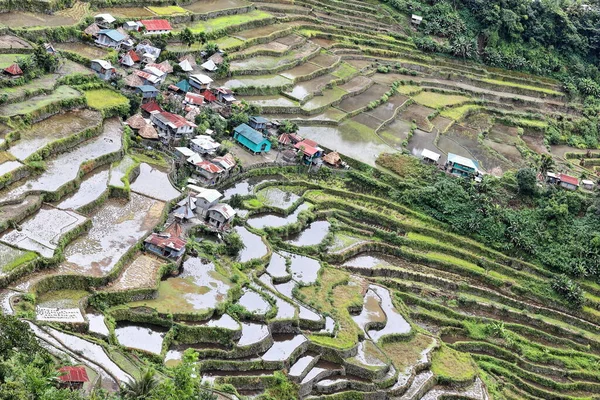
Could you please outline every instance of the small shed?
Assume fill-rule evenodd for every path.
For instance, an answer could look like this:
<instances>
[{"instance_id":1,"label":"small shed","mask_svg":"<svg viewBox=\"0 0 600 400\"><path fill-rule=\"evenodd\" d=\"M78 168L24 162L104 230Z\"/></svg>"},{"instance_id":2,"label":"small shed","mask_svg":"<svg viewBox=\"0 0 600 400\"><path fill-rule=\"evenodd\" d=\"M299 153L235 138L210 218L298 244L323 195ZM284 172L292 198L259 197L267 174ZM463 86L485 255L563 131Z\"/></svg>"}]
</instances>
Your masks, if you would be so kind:
<instances>
[{"instance_id":1,"label":"small shed","mask_svg":"<svg viewBox=\"0 0 600 400\"><path fill-rule=\"evenodd\" d=\"M87 372L84 366L65 366L58 369L58 371L60 374L58 378L60 382L60 386L64 388L69 388L74 390L78 390L82 388L85 383L89 382Z\"/></svg>"},{"instance_id":2,"label":"small shed","mask_svg":"<svg viewBox=\"0 0 600 400\"><path fill-rule=\"evenodd\" d=\"M143 85L136 88L136 93L141 93L143 99L156 98L159 92L159 91L156 87L149 85Z\"/></svg>"},{"instance_id":3,"label":"small shed","mask_svg":"<svg viewBox=\"0 0 600 400\"><path fill-rule=\"evenodd\" d=\"M147 125L147 123L141 114L134 114L125 121L125 124L129 126L131 129L138 130L142 128Z\"/></svg>"},{"instance_id":4,"label":"small shed","mask_svg":"<svg viewBox=\"0 0 600 400\"><path fill-rule=\"evenodd\" d=\"M558 174L558 181L560 186L566 189L571 190L576 190L579 186L579 182L578 178L564 174L560 173L562 174Z\"/></svg>"},{"instance_id":5,"label":"small shed","mask_svg":"<svg viewBox=\"0 0 600 400\"><path fill-rule=\"evenodd\" d=\"M18 77L22 75L23 75L23 71L21 69L18 64L15 63L4 69L4 72L9 75L13 77Z\"/></svg>"},{"instance_id":6,"label":"small shed","mask_svg":"<svg viewBox=\"0 0 600 400\"><path fill-rule=\"evenodd\" d=\"M190 60L185 59L178 64L182 70L182 71L186 72L190 72L193 71L193 67L189 61Z\"/></svg>"},{"instance_id":7,"label":"small shed","mask_svg":"<svg viewBox=\"0 0 600 400\"><path fill-rule=\"evenodd\" d=\"M585 179L581 181L582 187L587 190L594 190L594 186L595 186L593 181Z\"/></svg>"},{"instance_id":8,"label":"small shed","mask_svg":"<svg viewBox=\"0 0 600 400\"><path fill-rule=\"evenodd\" d=\"M260 131L264 131L267 127L268 122L269 122L266 118L258 116L251 116L249 120L249 124L252 128L257 130Z\"/></svg>"},{"instance_id":9,"label":"small shed","mask_svg":"<svg viewBox=\"0 0 600 400\"><path fill-rule=\"evenodd\" d=\"M131 67L140 62L141 60L137 53L133 50L130 50L120 59L120 63L128 67Z\"/></svg>"},{"instance_id":10,"label":"small shed","mask_svg":"<svg viewBox=\"0 0 600 400\"><path fill-rule=\"evenodd\" d=\"M320 158L323 152L322 149L319 148L317 143L309 139L306 139L302 141L295 144L295 148L303 153L303 160L307 165L313 163L316 159Z\"/></svg>"},{"instance_id":11,"label":"small shed","mask_svg":"<svg viewBox=\"0 0 600 400\"><path fill-rule=\"evenodd\" d=\"M122 28L128 31L138 31L140 27L138 23L134 21L125 21L127 22L123 23Z\"/></svg>"},{"instance_id":12,"label":"small shed","mask_svg":"<svg viewBox=\"0 0 600 400\"><path fill-rule=\"evenodd\" d=\"M149 140L158 140L159 136L157 130L150 124L146 124L146 125L139 129L138 134L142 139Z\"/></svg>"},{"instance_id":13,"label":"small shed","mask_svg":"<svg viewBox=\"0 0 600 400\"><path fill-rule=\"evenodd\" d=\"M116 20L113 16L107 13L102 13L104 14L99 14L94 16L95 23L99 26L105 28L107 28L111 26Z\"/></svg>"},{"instance_id":14,"label":"small shed","mask_svg":"<svg viewBox=\"0 0 600 400\"><path fill-rule=\"evenodd\" d=\"M246 124L241 124L234 129L234 138L236 141L256 154L257 153L265 153L270 151L271 147L271 142L263 136L264 135Z\"/></svg>"},{"instance_id":15,"label":"small shed","mask_svg":"<svg viewBox=\"0 0 600 400\"><path fill-rule=\"evenodd\" d=\"M202 66L201 67L207 71L212 72L216 71L218 68L216 64L211 60L209 60L200 65Z\"/></svg>"},{"instance_id":16,"label":"small shed","mask_svg":"<svg viewBox=\"0 0 600 400\"><path fill-rule=\"evenodd\" d=\"M338 152L331 152L322 157L323 162L330 165L335 167L339 167L341 164L341 158Z\"/></svg>"},{"instance_id":17,"label":"small shed","mask_svg":"<svg viewBox=\"0 0 600 400\"><path fill-rule=\"evenodd\" d=\"M445 166L447 171L451 174L464 177L468 177L472 176L477 175L479 167L477 162L471 159L457 155L452 153L448 153L447 162Z\"/></svg>"},{"instance_id":18,"label":"small shed","mask_svg":"<svg viewBox=\"0 0 600 400\"><path fill-rule=\"evenodd\" d=\"M211 78L206 75L200 74L196 74L194 75L190 75L189 80L190 85L195 88L201 90L205 90L210 88L210 84L214 81Z\"/></svg>"},{"instance_id":19,"label":"small shed","mask_svg":"<svg viewBox=\"0 0 600 400\"><path fill-rule=\"evenodd\" d=\"M420 25L423 19L423 17L415 14L412 14L411 19L411 23L414 25Z\"/></svg>"},{"instance_id":20,"label":"small shed","mask_svg":"<svg viewBox=\"0 0 600 400\"><path fill-rule=\"evenodd\" d=\"M426 162L432 164L436 164L438 163L441 156L441 155L435 152L431 151L427 149L423 149L421 155L422 159Z\"/></svg>"}]
</instances>

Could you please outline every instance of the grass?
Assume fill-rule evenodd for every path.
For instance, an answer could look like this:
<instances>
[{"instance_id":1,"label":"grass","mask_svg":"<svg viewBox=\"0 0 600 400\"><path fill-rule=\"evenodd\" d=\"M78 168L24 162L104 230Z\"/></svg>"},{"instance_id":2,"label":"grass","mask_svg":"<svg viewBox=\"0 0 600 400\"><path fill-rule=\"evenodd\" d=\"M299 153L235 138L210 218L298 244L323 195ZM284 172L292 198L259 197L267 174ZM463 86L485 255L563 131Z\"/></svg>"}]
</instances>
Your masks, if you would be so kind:
<instances>
[{"instance_id":1,"label":"grass","mask_svg":"<svg viewBox=\"0 0 600 400\"><path fill-rule=\"evenodd\" d=\"M457 107L449 108L445 110L441 111L440 115L443 117L449 118L456 121L460 120L463 116L469 112L478 110L482 110L485 108L479 105L471 104L459 106Z\"/></svg>"},{"instance_id":2,"label":"grass","mask_svg":"<svg viewBox=\"0 0 600 400\"><path fill-rule=\"evenodd\" d=\"M165 16L177 14L185 14L190 12L179 6L173 5L171 6L151 6L147 7L149 10L156 14L160 16Z\"/></svg>"},{"instance_id":3,"label":"grass","mask_svg":"<svg viewBox=\"0 0 600 400\"><path fill-rule=\"evenodd\" d=\"M50 303L55 303L68 304L74 307L78 307L79 301L85 297L89 296L89 292L82 290L59 290L45 293L37 297L37 304Z\"/></svg>"},{"instance_id":4,"label":"grass","mask_svg":"<svg viewBox=\"0 0 600 400\"><path fill-rule=\"evenodd\" d=\"M18 57L25 57L28 55L24 54L0 54L0 68L4 69L5 68L11 65L16 61Z\"/></svg>"},{"instance_id":5,"label":"grass","mask_svg":"<svg viewBox=\"0 0 600 400\"><path fill-rule=\"evenodd\" d=\"M129 358L120 351L115 349L111 348L108 352L109 357L123 370L128 374L137 379L141 376L140 370Z\"/></svg>"},{"instance_id":6,"label":"grass","mask_svg":"<svg viewBox=\"0 0 600 400\"><path fill-rule=\"evenodd\" d=\"M244 42L244 41L234 37L226 36L228 37L219 38L214 42L218 45L219 49L226 50L232 47L239 45Z\"/></svg>"},{"instance_id":7,"label":"grass","mask_svg":"<svg viewBox=\"0 0 600 400\"><path fill-rule=\"evenodd\" d=\"M0 107L0 115L8 116L28 114L36 110L62 100L74 99L81 96L81 93L71 87L65 86L59 86L55 91L47 95L39 96L34 97L22 102L4 105Z\"/></svg>"},{"instance_id":8,"label":"grass","mask_svg":"<svg viewBox=\"0 0 600 400\"><path fill-rule=\"evenodd\" d=\"M107 109L124 104L128 104L129 100L124 96L117 92L107 89L97 89L88 91L84 92L88 106L97 110L103 110Z\"/></svg>"},{"instance_id":9,"label":"grass","mask_svg":"<svg viewBox=\"0 0 600 400\"><path fill-rule=\"evenodd\" d=\"M272 18L272 15L264 11L258 10L254 10L245 14L238 14L220 17L217 18L199 22L191 26L190 28L193 33L216 31L225 29L232 26L239 25L250 22Z\"/></svg>"},{"instance_id":10,"label":"grass","mask_svg":"<svg viewBox=\"0 0 600 400\"><path fill-rule=\"evenodd\" d=\"M542 128L546 128L548 125L547 121L534 119L522 118L516 121L517 125L524 126L522 127Z\"/></svg>"},{"instance_id":11,"label":"grass","mask_svg":"<svg viewBox=\"0 0 600 400\"><path fill-rule=\"evenodd\" d=\"M0 154L0 164L4 163L8 161L12 161L16 159L12 154L6 151L1 151Z\"/></svg>"},{"instance_id":12,"label":"grass","mask_svg":"<svg viewBox=\"0 0 600 400\"><path fill-rule=\"evenodd\" d=\"M333 244L329 247L328 251L335 252L343 250L348 248L362 241L367 240L366 238L361 238L356 236L350 235L346 233L339 232L334 235L334 240Z\"/></svg>"},{"instance_id":13,"label":"grass","mask_svg":"<svg viewBox=\"0 0 600 400\"><path fill-rule=\"evenodd\" d=\"M357 71L354 67L347 63L343 62L342 62L338 68L331 73L333 75L341 79L346 79L351 77L357 73Z\"/></svg>"},{"instance_id":14,"label":"grass","mask_svg":"<svg viewBox=\"0 0 600 400\"><path fill-rule=\"evenodd\" d=\"M433 353L431 365L431 370L441 383L462 382L472 381L477 376L477 369L470 355L466 353L459 352L444 345Z\"/></svg>"},{"instance_id":15,"label":"grass","mask_svg":"<svg viewBox=\"0 0 600 400\"><path fill-rule=\"evenodd\" d=\"M518 88L535 91L551 95L562 96L563 93L550 89L537 86L530 86L528 85L505 81L486 78L481 81L496 85L510 87Z\"/></svg>"},{"instance_id":16,"label":"grass","mask_svg":"<svg viewBox=\"0 0 600 400\"><path fill-rule=\"evenodd\" d=\"M351 286L347 284L350 277L348 273L341 270L330 268L324 268L318 281L315 285L301 288L298 292L300 298L319 311L327 315L331 315L339 327L336 337L314 335L310 336L310 340L321 345L338 348L349 348L356 344L358 337L359 329L352 319L348 309L349 306L362 305L363 299L360 286L355 284Z\"/></svg>"},{"instance_id":17,"label":"grass","mask_svg":"<svg viewBox=\"0 0 600 400\"><path fill-rule=\"evenodd\" d=\"M401 85L397 87L397 92L401 94L410 95L421 92L423 90L420 86L414 85Z\"/></svg>"},{"instance_id":18,"label":"grass","mask_svg":"<svg viewBox=\"0 0 600 400\"><path fill-rule=\"evenodd\" d=\"M436 343L432 337L420 333L406 341L392 342L383 344L382 349L385 353L393 362L396 369L402 372L407 368L415 365L422 358L422 353L432 346Z\"/></svg>"},{"instance_id":19,"label":"grass","mask_svg":"<svg viewBox=\"0 0 600 400\"><path fill-rule=\"evenodd\" d=\"M23 252L19 250L15 250L15 252L18 252L15 258L7 262L2 266L1 271L5 273L12 271L18 267L37 258L37 254L33 252Z\"/></svg>"},{"instance_id":20,"label":"grass","mask_svg":"<svg viewBox=\"0 0 600 400\"><path fill-rule=\"evenodd\" d=\"M417 103L429 107L437 109L448 106L451 106L459 104L469 100L469 98L465 96L459 95L451 95L433 92L423 91L412 98Z\"/></svg>"}]
</instances>

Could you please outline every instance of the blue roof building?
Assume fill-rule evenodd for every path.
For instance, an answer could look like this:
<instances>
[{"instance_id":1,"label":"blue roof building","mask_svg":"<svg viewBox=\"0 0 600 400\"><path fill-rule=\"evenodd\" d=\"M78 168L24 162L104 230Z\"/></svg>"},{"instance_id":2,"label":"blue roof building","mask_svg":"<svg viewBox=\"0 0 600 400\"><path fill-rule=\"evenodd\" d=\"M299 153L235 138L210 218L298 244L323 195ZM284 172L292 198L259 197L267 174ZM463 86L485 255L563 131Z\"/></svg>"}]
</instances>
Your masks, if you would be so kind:
<instances>
[{"instance_id":1,"label":"blue roof building","mask_svg":"<svg viewBox=\"0 0 600 400\"><path fill-rule=\"evenodd\" d=\"M268 122L269 122L266 118L258 116L252 116L249 120L249 125L253 128L260 131L264 131L267 127Z\"/></svg>"},{"instance_id":2,"label":"blue roof building","mask_svg":"<svg viewBox=\"0 0 600 400\"><path fill-rule=\"evenodd\" d=\"M176 86L181 90L185 92L188 92L192 90L193 89L188 80L183 80L174 85Z\"/></svg>"},{"instance_id":3,"label":"blue roof building","mask_svg":"<svg viewBox=\"0 0 600 400\"><path fill-rule=\"evenodd\" d=\"M479 166L477 162L473 160L452 153L448 153L446 168L451 174L467 177L477 175L479 171Z\"/></svg>"},{"instance_id":4,"label":"blue roof building","mask_svg":"<svg viewBox=\"0 0 600 400\"><path fill-rule=\"evenodd\" d=\"M239 143L251 151L255 153L265 153L270 151L271 147L271 142L266 138L262 134L246 124L241 124L234 129L234 139Z\"/></svg>"},{"instance_id":5,"label":"blue roof building","mask_svg":"<svg viewBox=\"0 0 600 400\"><path fill-rule=\"evenodd\" d=\"M119 49L121 45L127 38L127 37L118 31L114 29L103 29L98 32L98 37L95 42L100 45L105 47L109 47Z\"/></svg>"},{"instance_id":6,"label":"blue roof building","mask_svg":"<svg viewBox=\"0 0 600 400\"><path fill-rule=\"evenodd\" d=\"M142 94L142 98L146 99L147 98L154 98L158 96L159 91L156 87L149 85L148 85L137 86L136 91L137 93L141 93Z\"/></svg>"}]
</instances>

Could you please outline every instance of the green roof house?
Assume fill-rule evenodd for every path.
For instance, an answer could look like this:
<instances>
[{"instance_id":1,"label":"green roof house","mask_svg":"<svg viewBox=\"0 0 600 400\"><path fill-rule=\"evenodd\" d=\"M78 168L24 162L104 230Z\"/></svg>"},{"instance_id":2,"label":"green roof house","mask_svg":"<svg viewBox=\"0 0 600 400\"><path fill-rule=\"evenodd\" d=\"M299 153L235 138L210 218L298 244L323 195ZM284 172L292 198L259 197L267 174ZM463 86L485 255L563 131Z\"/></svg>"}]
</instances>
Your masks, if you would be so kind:
<instances>
[{"instance_id":1,"label":"green roof house","mask_svg":"<svg viewBox=\"0 0 600 400\"><path fill-rule=\"evenodd\" d=\"M246 124L241 124L234 129L234 139L239 143L251 151L255 153L265 153L270 151L271 147L271 142L267 139L259 132L252 128Z\"/></svg>"},{"instance_id":2,"label":"green roof house","mask_svg":"<svg viewBox=\"0 0 600 400\"><path fill-rule=\"evenodd\" d=\"M452 174L460 176L467 177L473 176L478 174L479 170L479 166L477 162L473 160L452 153L448 153L446 167L447 171Z\"/></svg>"}]
</instances>

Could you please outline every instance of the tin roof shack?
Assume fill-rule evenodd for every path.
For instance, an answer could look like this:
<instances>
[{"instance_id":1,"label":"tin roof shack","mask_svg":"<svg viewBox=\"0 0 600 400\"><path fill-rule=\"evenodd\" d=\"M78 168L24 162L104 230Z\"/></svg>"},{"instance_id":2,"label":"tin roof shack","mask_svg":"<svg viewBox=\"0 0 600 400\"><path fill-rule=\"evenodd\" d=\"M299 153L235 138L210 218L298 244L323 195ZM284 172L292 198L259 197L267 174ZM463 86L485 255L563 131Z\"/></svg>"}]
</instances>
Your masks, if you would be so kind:
<instances>
[{"instance_id":1,"label":"tin roof shack","mask_svg":"<svg viewBox=\"0 0 600 400\"><path fill-rule=\"evenodd\" d=\"M83 385L89 381L88 375L86 370L84 366L65 366L58 369L59 374L59 386L62 388L68 388L72 390L78 390L82 389Z\"/></svg>"},{"instance_id":2,"label":"tin roof shack","mask_svg":"<svg viewBox=\"0 0 600 400\"><path fill-rule=\"evenodd\" d=\"M587 190L591 190L590 191L594 190L594 182L591 180L587 180L585 179L581 181L582 187Z\"/></svg>"},{"instance_id":3,"label":"tin roof shack","mask_svg":"<svg viewBox=\"0 0 600 400\"><path fill-rule=\"evenodd\" d=\"M99 14L94 16L94 21L98 26L106 29L111 27L111 26L116 20L113 16L107 13L102 13L104 14Z\"/></svg>"},{"instance_id":4,"label":"tin roof shack","mask_svg":"<svg viewBox=\"0 0 600 400\"><path fill-rule=\"evenodd\" d=\"M193 162L195 169L195 173L194 177L198 178L200 180L204 183L208 185L214 185L219 182L224 175L225 170L218 165L206 160L197 162Z\"/></svg>"},{"instance_id":5,"label":"tin roof shack","mask_svg":"<svg viewBox=\"0 0 600 400\"><path fill-rule=\"evenodd\" d=\"M423 161L429 164L433 164L437 165L441 156L441 155L435 152L431 151L427 149L423 149L421 155Z\"/></svg>"},{"instance_id":6,"label":"tin roof shack","mask_svg":"<svg viewBox=\"0 0 600 400\"><path fill-rule=\"evenodd\" d=\"M254 129L258 131L263 132L267 129L267 124L270 122L266 118L258 116L254 116L250 117L249 122L248 124Z\"/></svg>"},{"instance_id":7,"label":"tin roof shack","mask_svg":"<svg viewBox=\"0 0 600 400\"><path fill-rule=\"evenodd\" d=\"M111 80L116 74L116 70L109 61L97 59L91 61L90 68L95 71L98 77L103 80Z\"/></svg>"},{"instance_id":8,"label":"tin roof shack","mask_svg":"<svg viewBox=\"0 0 600 400\"><path fill-rule=\"evenodd\" d=\"M215 89L216 95L217 100L222 103L226 105L231 105L236 101L237 101L235 97L234 98L234 93L231 89L224 87L220 87Z\"/></svg>"},{"instance_id":9,"label":"tin roof shack","mask_svg":"<svg viewBox=\"0 0 600 400\"><path fill-rule=\"evenodd\" d=\"M308 165L311 164L321 157L323 150L319 148L317 143L314 140L306 139L301 142L296 143L295 148L303 153L303 162Z\"/></svg>"},{"instance_id":10,"label":"tin roof shack","mask_svg":"<svg viewBox=\"0 0 600 400\"><path fill-rule=\"evenodd\" d=\"M448 160L445 165L446 170L451 174L463 177L473 177L478 174L478 165L476 161L457 155L452 153L448 153Z\"/></svg>"},{"instance_id":11,"label":"tin roof shack","mask_svg":"<svg viewBox=\"0 0 600 400\"><path fill-rule=\"evenodd\" d=\"M411 19L411 23L416 26L420 25L423 19L423 17L415 14L412 14Z\"/></svg>"},{"instance_id":12,"label":"tin roof shack","mask_svg":"<svg viewBox=\"0 0 600 400\"><path fill-rule=\"evenodd\" d=\"M218 165L222 168L223 168L227 175L237 166L234 156L230 153L228 153L223 156L214 158L212 161L214 164Z\"/></svg>"},{"instance_id":13,"label":"tin roof shack","mask_svg":"<svg viewBox=\"0 0 600 400\"><path fill-rule=\"evenodd\" d=\"M119 50L126 39L127 39L125 35L114 29L103 29L98 32L98 36L95 43L101 46L106 47L113 48Z\"/></svg>"},{"instance_id":14,"label":"tin roof shack","mask_svg":"<svg viewBox=\"0 0 600 400\"><path fill-rule=\"evenodd\" d=\"M142 113L144 116L148 117L154 113L155 112L163 112L163 110L160 106L156 101L153 100L141 105Z\"/></svg>"},{"instance_id":15,"label":"tin roof shack","mask_svg":"<svg viewBox=\"0 0 600 400\"><path fill-rule=\"evenodd\" d=\"M140 62L141 60L137 53L133 50L129 50L120 60L119 62L123 65L130 67L134 66L135 64Z\"/></svg>"},{"instance_id":16,"label":"tin roof shack","mask_svg":"<svg viewBox=\"0 0 600 400\"><path fill-rule=\"evenodd\" d=\"M172 260L179 260L181 256L185 253L185 248L186 242L183 236L182 226L177 222L175 222L170 225L162 233L153 233L145 239L144 244L145 249L159 256Z\"/></svg>"},{"instance_id":17,"label":"tin roof shack","mask_svg":"<svg viewBox=\"0 0 600 400\"><path fill-rule=\"evenodd\" d=\"M271 142L263 136L263 134L257 131L246 124L241 124L234 129L234 138L236 141L256 154L259 153L266 153L270 151L271 147Z\"/></svg>"},{"instance_id":18,"label":"tin roof shack","mask_svg":"<svg viewBox=\"0 0 600 400\"><path fill-rule=\"evenodd\" d=\"M564 174L561 173L557 175L558 181L559 186L569 190L577 190L579 186L579 182L578 178L574 177Z\"/></svg>"},{"instance_id":19,"label":"tin roof shack","mask_svg":"<svg viewBox=\"0 0 600 400\"><path fill-rule=\"evenodd\" d=\"M215 205L208 210L207 215L207 222L211 225L218 229L224 230L228 229L236 214L232 207L227 204L220 203Z\"/></svg>"}]
</instances>

